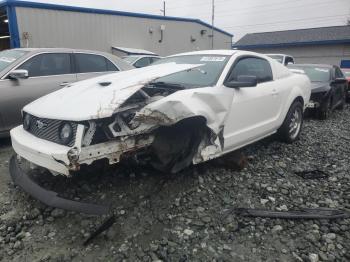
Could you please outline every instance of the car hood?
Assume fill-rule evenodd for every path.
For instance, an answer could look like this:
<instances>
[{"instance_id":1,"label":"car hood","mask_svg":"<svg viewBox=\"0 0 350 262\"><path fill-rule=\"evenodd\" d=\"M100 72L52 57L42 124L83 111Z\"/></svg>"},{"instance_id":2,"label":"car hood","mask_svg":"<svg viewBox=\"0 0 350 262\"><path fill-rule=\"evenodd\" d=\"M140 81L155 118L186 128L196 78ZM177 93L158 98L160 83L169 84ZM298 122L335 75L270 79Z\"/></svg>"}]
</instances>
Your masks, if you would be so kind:
<instances>
[{"instance_id":1,"label":"car hood","mask_svg":"<svg viewBox=\"0 0 350 262\"><path fill-rule=\"evenodd\" d=\"M38 117L51 119L75 121L80 121L105 118L112 116L117 109L130 97L148 83L160 77L187 70L200 66L199 65L168 63L167 64L155 65L137 69L110 74L78 82L40 98L24 107L23 111Z\"/></svg>"},{"instance_id":2,"label":"car hood","mask_svg":"<svg viewBox=\"0 0 350 262\"><path fill-rule=\"evenodd\" d=\"M320 82L312 82L311 85L311 89L312 93L326 92L330 90L331 88L329 84L328 83Z\"/></svg>"}]
</instances>

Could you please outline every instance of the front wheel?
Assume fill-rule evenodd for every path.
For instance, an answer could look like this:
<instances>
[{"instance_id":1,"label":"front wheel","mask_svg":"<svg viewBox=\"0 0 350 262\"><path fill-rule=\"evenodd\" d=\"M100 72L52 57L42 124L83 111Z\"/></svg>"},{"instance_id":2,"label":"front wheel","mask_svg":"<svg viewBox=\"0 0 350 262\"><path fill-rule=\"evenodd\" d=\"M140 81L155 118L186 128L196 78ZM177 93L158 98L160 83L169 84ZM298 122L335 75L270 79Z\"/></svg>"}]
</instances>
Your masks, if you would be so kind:
<instances>
[{"instance_id":1,"label":"front wheel","mask_svg":"<svg viewBox=\"0 0 350 262\"><path fill-rule=\"evenodd\" d=\"M319 119L324 120L328 119L332 111L332 105L331 101L332 101L331 97L328 97L326 101L323 103L322 103L320 108L319 109L318 113Z\"/></svg>"},{"instance_id":2,"label":"front wheel","mask_svg":"<svg viewBox=\"0 0 350 262\"><path fill-rule=\"evenodd\" d=\"M346 100L346 92L344 92L342 98L341 97L341 102L338 108L338 110L343 110L345 108Z\"/></svg>"},{"instance_id":3,"label":"front wheel","mask_svg":"<svg viewBox=\"0 0 350 262\"><path fill-rule=\"evenodd\" d=\"M301 102L297 101L295 101L291 106L284 121L282 125L278 130L278 134L282 141L286 142L287 143L292 143L299 138L301 132L303 121L304 114L303 113L303 106Z\"/></svg>"}]
</instances>

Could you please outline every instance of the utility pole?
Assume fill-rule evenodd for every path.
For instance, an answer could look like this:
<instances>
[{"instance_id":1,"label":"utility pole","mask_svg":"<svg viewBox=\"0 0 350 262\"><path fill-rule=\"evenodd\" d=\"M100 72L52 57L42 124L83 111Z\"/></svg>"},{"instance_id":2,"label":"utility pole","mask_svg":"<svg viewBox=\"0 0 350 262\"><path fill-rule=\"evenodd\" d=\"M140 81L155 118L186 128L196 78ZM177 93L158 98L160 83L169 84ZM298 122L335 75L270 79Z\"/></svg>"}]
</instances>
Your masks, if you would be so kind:
<instances>
[{"instance_id":1,"label":"utility pole","mask_svg":"<svg viewBox=\"0 0 350 262\"><path fill-rule=\"evenodd\" d=\"M211 27L212 31L212 41L211 46L212 44L212 49L214 49L214 27L215 11L215 0L212 0L212 29Z\"/></svg>"},{"instance_id":2,"label":"utility pole","mask_svg":"<svg viewBox=\"0 0 350 262\"><path fill-rule=\"evenodd\" d=\"M161 11L163 14L163 16L166 16L166 4L164 0L163 3L163 9L161 9Z\"/></svg>"}]
</instances>

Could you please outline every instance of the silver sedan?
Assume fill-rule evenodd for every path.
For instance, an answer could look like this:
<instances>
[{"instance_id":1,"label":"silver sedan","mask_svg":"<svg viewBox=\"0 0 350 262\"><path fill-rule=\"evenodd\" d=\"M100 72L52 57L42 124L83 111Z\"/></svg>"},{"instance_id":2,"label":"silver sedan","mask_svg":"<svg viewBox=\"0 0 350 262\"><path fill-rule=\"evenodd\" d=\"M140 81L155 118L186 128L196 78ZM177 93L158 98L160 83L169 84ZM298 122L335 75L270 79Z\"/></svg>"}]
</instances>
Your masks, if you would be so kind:
<instances>
[{"instance_id":1,"label":"silver sedan","mask_svg":"<svg viewBox=\"0 0 350 262\"><path fill-rule=\"evenodd\" d=\"M94 51L56 48L19 48L0 52L0 137L8 136L10 129L18 125L22 122L21 117L21 109L27 104L42 96L62 88L70 83L98 76L103 74L135 68L114 55L106 53Z\"/></svg>"}]
</instances>

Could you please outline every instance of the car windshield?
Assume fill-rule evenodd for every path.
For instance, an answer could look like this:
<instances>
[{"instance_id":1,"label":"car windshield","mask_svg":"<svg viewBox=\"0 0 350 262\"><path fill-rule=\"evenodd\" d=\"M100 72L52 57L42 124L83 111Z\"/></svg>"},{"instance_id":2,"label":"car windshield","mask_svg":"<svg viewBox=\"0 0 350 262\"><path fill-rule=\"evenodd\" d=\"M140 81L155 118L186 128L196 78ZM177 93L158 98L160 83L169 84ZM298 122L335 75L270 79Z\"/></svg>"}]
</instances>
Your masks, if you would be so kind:
<instances>
[{"instance_id":1,"label":"car windshield","mask_svg":"<svg viewBox=\"0 0 350 262\"><path fill-rule=\"evenodd\" d=\"M178 64L197 64L202 66L185 71L176 73L166 76L157 79L156 82L160 82L165 84L168 83L184 86L184 88L203 87L210 86L214 86L217 82L223 70L229 59L229 56L219 55L214 54L210 55L189 55L170 57L159 60L153 63L153 65L156 65L174 62Z\"/></svg>"},{"instance_id":2,"label":"car windshield","mask_svg":"<svg viewBox=\"0 0 350 262\"><path fill-rule=\"evenodd\" d=\"M302 70L309 78L311 82L329 82L331 74L330 73L330 68L324 67L320 67L314 66L316 67L310 66L298 66L292 65L294 66L288 66L288 68L293 69Z\"/></svg>"},{"instance_id":3,"label":"car windshield","mask_svg":"<svg viewBox=\"0 0 350 262\"><path fill-rule=\"evenodd\" d=\"M132 64L140 57L136 56L125 56L127 57L123 57L123 60L130 64Z\"/></svg>"},{"instance_id":4,"label":"car windshield","mask_svg":"<svg viewBox=\"0 0 350 262\"><path fill-rule=\"evenodd\" d=\"M4 70L7 67L12 64L23 56L28 53L28 51L16 50L5 50L0 52L0 71Z\"/></svg>"},{"instance_id":5,"label":"car windshield","mask_svg":"<svg viewBox=\"0 0 350 262\"><path fill-rule=\"evenodd\" d=\"M283 56L281 55L266 55L273 59L279 62L279 63L283 63Z\"/></svg>"}]
</instances>

